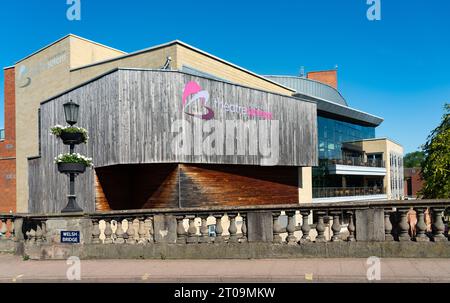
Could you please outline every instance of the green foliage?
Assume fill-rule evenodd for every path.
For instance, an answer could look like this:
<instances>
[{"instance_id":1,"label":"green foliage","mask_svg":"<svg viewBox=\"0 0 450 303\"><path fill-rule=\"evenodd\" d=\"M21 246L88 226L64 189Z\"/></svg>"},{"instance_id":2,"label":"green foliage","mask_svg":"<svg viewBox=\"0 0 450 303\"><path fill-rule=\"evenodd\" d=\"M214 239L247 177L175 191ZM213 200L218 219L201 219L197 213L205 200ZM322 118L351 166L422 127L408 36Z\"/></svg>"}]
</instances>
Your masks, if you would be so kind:
<instances>
[{"instance_id":1,"label":"green foliage","mask_svg":"<svg viewBox=\"0 0 450 303\"><path fill-rule=\"evenodd\" d=\"M421 191L424 198L450 198L450 104L445 104L444 109L444 114L441 122L439 126L431 132L423 149L425 154L425 158L422 164L422 177L425 182L424 186Z\"/></svg>"},{"instance_id":2,"label":"green foliage","mask_svg":"<svg viewBox=\"0 0 450 303\"><path fill-rule=\"evenodd\" d=\"M423 160L424 162L425 157L425 153L422 151L417 151L406 154L404 157L404 167L407 168L421 167Z\"/></svg>"},{"instance_id":3,"label":"green foliage","mask_svg":"<svg viewBox=\"0 0 450 303\"><path fill-rule=\"evenodd\" d=\"M87 143L88 139L89 139L87 130L81 127L72 126L68 126L54 125L50 130L51 134L56 135L54 136L60 137L62 133L81 133L83 136L83 143Z\"/></svg>"},{"instance_id":4,"label":"green foliage","mask_svg":"<svg viewBox=\"0 0 450 303\"><path fill-rule=\"evenodd\" d=\"M67 153L65 154L61 154L57 157L55 158L55 162L56 164L61 163L78 163L83 164L87 166L93 166L92 159L84 156L78 153L72 153L74 154Z\"/></svg>"}]
</instances>

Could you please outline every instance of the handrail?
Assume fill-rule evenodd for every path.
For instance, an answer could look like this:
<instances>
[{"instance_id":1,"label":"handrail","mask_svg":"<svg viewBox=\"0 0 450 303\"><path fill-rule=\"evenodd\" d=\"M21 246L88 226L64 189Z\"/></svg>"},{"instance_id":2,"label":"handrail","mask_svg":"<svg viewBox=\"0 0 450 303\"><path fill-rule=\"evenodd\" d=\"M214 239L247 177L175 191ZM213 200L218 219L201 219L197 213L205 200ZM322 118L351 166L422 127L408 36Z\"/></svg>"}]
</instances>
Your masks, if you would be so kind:
<instances>
[{"instance_id":1,"label":"handrail","mask_svg":"<svg viewBox=\"0 0 450 303\"><path fill-rule=\"evenodd\" d=\"M313 187L313 198L339 197L355 196L359 196L378 195L386 193L384 188L380 187Z\"/></svg>"},{"instance_id":2,"label":"handrail","mask_svg":"<svg viewBox=\"0 0 450 303\"><path fill-rule=\"evenodd\" d=\"M395 207L403 208L410 207L425 207L450 206L450 199L438 199L428 200L393 200L371 201L362 201L313 203L285 204L258 205L252 206L231 206L209 207L181 208L163 208L145 209L123 210L118 210L99 212L71 213L47 214L28 214L24 213L12 214L8 213L0 214L0 217L7 218L28 218L32 219L74 217L88 217L92 218L111 217L122 217L143 215L150 214L174 214L172 215L191 213L196 214L222 212L237 213L247 211L269 211L302 210L306 209L313 210L340 210L378 208L385 208L387 209Z\"/></svg>"},{"instance_id":3,"label":"handrail","mask_svg":"<svg viewBox=\"0 0 450 303\"><path fill-rule=\"evenodd\" d=\"M373 167L384 168L385 166L385 161L380 159L367 159L367 161L359 157L344 157L341 159L328 159L326 160L328 165L345 165L358 166Z\"/></svg>"}]
</instances>

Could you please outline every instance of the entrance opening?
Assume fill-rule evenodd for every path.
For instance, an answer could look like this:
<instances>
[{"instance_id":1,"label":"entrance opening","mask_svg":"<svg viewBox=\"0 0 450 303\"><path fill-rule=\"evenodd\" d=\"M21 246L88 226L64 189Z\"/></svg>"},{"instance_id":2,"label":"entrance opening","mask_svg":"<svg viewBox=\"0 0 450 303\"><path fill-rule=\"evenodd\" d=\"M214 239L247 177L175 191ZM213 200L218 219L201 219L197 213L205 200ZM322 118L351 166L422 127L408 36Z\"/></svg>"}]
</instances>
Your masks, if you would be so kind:
<instances>
[{"instance_id":1,"label":"entrance opening","mask_svg":"<svg viewBox=\"0 0 450 303\"><path fill-rule=\"evenodd\" d=\"M298 204L298 167L267 166L198 164L200 165L182 164L132 164L130 165L119 165L96 168L96 210L112 210L191 207L277 204Z\"/></svg>"}]
</instances>

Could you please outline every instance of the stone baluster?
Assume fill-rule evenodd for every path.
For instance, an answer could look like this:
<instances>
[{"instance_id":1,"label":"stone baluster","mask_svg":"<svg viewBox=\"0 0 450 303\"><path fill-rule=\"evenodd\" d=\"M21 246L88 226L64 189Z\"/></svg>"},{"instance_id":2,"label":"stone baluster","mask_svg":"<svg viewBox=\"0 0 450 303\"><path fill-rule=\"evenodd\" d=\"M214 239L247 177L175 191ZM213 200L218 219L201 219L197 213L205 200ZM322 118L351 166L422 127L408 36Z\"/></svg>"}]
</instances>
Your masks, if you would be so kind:
<instances>
[{"instance_id":1,"label":"stone baluster","mask_svg":"<svg viewBox=\"0 0 450 303\"><path fill-rule=\"evenodd\" d=\"M105 221L105 225L104 236L105 234L104 244L111 244L113 243L113 239L112 234L113 234L111 226L111 223L109 219L106 219Z\"/></svg>"},{"instance_id":2,"label":"stone baluster","mask_svg":"<svg viewBox=\"0 0 450 303\"><path fill-rule=\"evenodd\" d=\"M146 233L146 238L149 243L154 243L154 234L153 221L151 217L147 217L144 222Z\"/></svg>"},{"instance_id":3,"label":"stone baluster","mask_svg":"<svg viewBox=\"0 0 450 303\"><path fill-rule=\"evenodd\" d=\"M100 235L99 220L97 219L93 219L92 238L92 243L95 244L99 244L100 242Z\"/></svg>"},{"instance_id":4,"label":"stone baluster","mask_svg":"<svg viewBox=\"0 0 450 303\"><path fill-rule=\"evenodd\" d=\"M13 220L11 219L6 219L5 222L6 230L5 235L7 239L13 239Z\"/></svg>"},{"instance_id":5,"label":"stone baluster","mask_svg":"<svg viewBox=\"0 0 450 303\"><path fill-rule=\"evenodd\" d=\"M349 234L346 240L350 242L355 241L355 231L354 216L354 212L352 211L348 211L345 213L347 213L349 218L349 222L347 227Z\"/></svg>"},{"instance_id":6,"label":"stone baluster","mask_svg":"<svg viewBox=\"0 0 450 303\"><path fill-rule=\"evenodd\" d=\"M176 243L179 244L186 244L186 231L183 223L184 221L184 216L182 215L178 215L175 217L177 221L177 238Z\"/></svg>"},{"instance_id":7,"label":"stone baluster","mask_svg":"<svg viewBox=\"0 0 450 303\"><path fill-rule=\"evenodd\" d=\"M227 214L229 218L230 222L229 229L228 227L229 235L229 242L232 243L237 243L238 241L236 221L236 214Z\"/></svg>"},{"instance_id":8,"label":"stone baluster","mask_svg":"<svg viewBox=\"0 0 450 303\"><path fill-rule=\"evenodd\" d=\"M224 239L222 235L223 231L222 223L221 218L222 220L222 214L214 214L214 216L216 220L216 226L215 230L216 236L214 240L215 243L223 243L224 241Z\"/></svg>"},{"instance_id":9,"label":"stone baluster","mask_svg":"<svg viewBox=\"0 0 450 303\"><path fill-rule=\"evenodd\" d=\"M426 208L424 207L417 207L415 209L417 217L416 232L415 241L420 242L428 242L429 240L428 236L426 234L427 225L426 225L424 217Z\"/></svg>"},{"instance_id":10,"label":"stone baluster","mask_svg":"<svg viewBox=\"0 0 450 303\"><path fill-rule=\"evenodd\" d=\"M308 221L309 220L310 210L300 210L300 214L302 215L302 227L301 225L302 236L300 240L300 243L303 243L310 242L310 237L309 235L311 228Z\"/></svg>"},{"instance_id":11,"label":"stone baluster","mask_svg":"<svg viewBox=\"0 0 450 303\"><path fill-rule=\"evenodd\" d=\"M30 240L29 242L33 244L36 243L36 231L33 229L31 229L29 233Z\"/></svg>"},{"instance_id":12,"label":"stone baluster","mask_svg":"<svg viewBox=\"0 0 450 303\"><path fill-rule=\"evenodd\" d=\"M282 212L274 212L272 213L273 219L273 243L281 244L283 241L280 235L281 232L282 234L282 228L279 222L279 217L281 213Z\"/></svg>"},{"instance_id":13,"label":"stone baluster","mask_svg":"<svg viewBox=\"0 0 450 303\"><path fill-rule=\"evenodd\" d=\"M317 234L315 242L326 242L326 239L324 234L325 230L324 217L326 213L325 211L317 211L316 213L318 217L318 221L316 225L316 228Z\"/></svg>"},{"instance_id":14,"label":"stone baluster","mask_svg":"<svg viewBox=\"0 0 450 303\"><path fill-rule=\"evenodd\" d=\"M332 211L331 214L333 217L333 223L331 227L333 234L331 238L331 241L336 242L341 241L340 236L341 226L340 221L340 217L342 213L341 211Z\"/></svg>"},{"instance_id":15,"label":"stone baluster","mask_svg":"<svg viewBox=\"0 0 450 303\"><path fill-rule=\"evenodd\" d=\"M242 224L241 228L242 234L240 239L238 240L242 243L247 242L247 221L246 214L240 214L240 215L242 218Z\"/></svg>"},{"instance_id":16,"label":"stone baluster","mask_svg":"<svg viewBox=\"0 0 450 303\"><path fill-rule=\"evenodd\" d=\"M134 219L130 218L128 219L127 220L128 226L126 234L127 234L126 240L126 244L132 244L132 245L136 244L135 234L135 230L133 224L133 220Z\"/></svg>"},{"instance_id":17,"label":"stone baluster","mask_svg":"<svg viewBox=\"0 0 450 303\"><path fill-rule=\"evenodd\" d=\"M195 220L196 216L194 215L186 216L189 220L189 224L188 233L187 243L191 244L195 244L198 243L197 228L195 225Z\"/></svg>"},{"instance_id":18,"label":"stone baluster","mask_svg":"<svg viewBox=\"0 0 450 303\"><path fill-rule=\"evenodd\" d=\"M41 223L42 235L42 242L47 242L47 232L46 221L42 221Z\"/></svg>"},{"instance_id":19,"label":"stone baluster","mask_svg":"<svg viewBox=\"0 0 450 303\"><path fill-rule=\"evenodd\" d=\"M122 221L121 219L117 219L116 240L115 238L114 243L121 244L125 243L124 235L124 231L122 225Z\"/></svg>"},{"instance_id":20,"label":"stone baluster","mask_svg":"<svg viewBox=\"0 0 450 303\"><path fill-rule=\"evenodd\" d=\"M398 212L400 216L400 219L398 223L399 237L399 241L411 241L411 238L408 232L409 232L409 225L407 221L407 214L409 210L409 208L398 208Z\"/></svg>"},{"instance_id":21,"label":"stone baluster","mask_svg":"<svg viewBox=\"0 0 450 303\"><path fill-rule=\"evenodd\" d=\"M444 236L445 226L442 219L442 213L445 209L442 207L434 207L430 210L432 210L432 231L433 233L432 238L434 242L435 242L447 241L447 239L445 235Z\"/></svg>"},{"instance_id":22,"label":"stone baluster","mask_svg":"<svg viewBox=\"0 0 450 303\"><path fill-rule=\"evenodd\" d=\"M5 225L6 229L5 236L7 239L11 239L12 238L11 234L12 236L11 229L12 219L6 219L5 221Z\"/></svg>"},{"instance_id":23,"label":"stone baluster","mask_svg":"<svg viewBox=\"0 0 450 303\"><path fill-rule=\"evenodd\" d=\"M199 238L199 242L202 243L210 243L211 241L209 236L209 232L207 224L207 220L208 216L207 214L201 214L200 216L201 220L201 224L200 229L201 237Z\"/></svg>"},{"instance_id":24,"label":"stone baluster","mask_svg":"<svg viewBox=\"0 0 450 303\"><path fill-rule=\"evenodd\" d=\"M385 237L385 241L393 241L394 239L392 232L393 228L391 220L392 209L385 209L384 212L384 221Z\"/></svg>"},{"instance_id":25,"label":"stone baluster","mask_svg":"<svg viewBox=\"0 0 450 303\"><path fill-rule=\"evenodd\" d=\"M38 223L36 227L35 238L36 245L37 244L41 244L43 242L42 239L42 229L39 223Z\"/></svg>"},{"instance_id":26,"label":"stone baluster","mask_svg":"<svg viewBox=\"0 0 450 303\"><path fill-rule=\"evenodd\" d=\"M287 234L288 232L287 241L289 245L295 245L297 244L297 240L294 234L295 230L296 232L295 219L295 211L286 211L286 214L288 218L288 223L286 228Z\"/></svg>"},{"instance_id":27,"label":"stone baluster","mask_svg":"<svg viewBox=\"0 0 450 303\"><path fill-rule=\"evenodd\" d=\"M6 224L6 220L1 219L0 222L1 226L0 227L0 235L2 238L6 238L7 228Z\"/></svg>"},{"instance_id":28,"label":"stone baluster","mask_svg":"<svg viewBox=\"0 0 450 303\"><path fill-rule=\"evenodd\" d=\"M147 232L145 228L145 225L144 218L139 218L139 224L138 233L139 239L138 243L141 244L146 244L147 242L146 236Z\"/></svg>"}]
</instances>

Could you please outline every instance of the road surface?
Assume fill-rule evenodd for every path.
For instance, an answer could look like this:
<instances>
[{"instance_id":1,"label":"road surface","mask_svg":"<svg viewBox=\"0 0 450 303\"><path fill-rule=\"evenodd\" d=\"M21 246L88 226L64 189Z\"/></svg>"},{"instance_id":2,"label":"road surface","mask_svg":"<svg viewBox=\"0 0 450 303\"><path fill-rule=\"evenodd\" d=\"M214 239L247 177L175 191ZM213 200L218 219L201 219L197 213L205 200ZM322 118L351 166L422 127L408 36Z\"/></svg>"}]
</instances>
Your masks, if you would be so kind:
<instances>
[{"instance_id":1,"label":"road surface","mask_svg":"<svg viewBox=\"0 0 450 303\"><path fill-rule=\"evenodd\" d=\"M316 259L312 258L296 259L223 260L82 260L78 263L67 264L65 260L51 261L42 261L24 260L20 257L7 254L0 254L0 282L18 283L23 282L77 282L68 280L68 271L71 278L79 277L81 282L253 282L302 282L306 283L323 282L368 282L367 274L369 269L369 276L375 278L379 277L381 282L450 282L450 259L380 259L379 272L377 265L364 259L347 258L343 259Z\"/></svg>"}]
</instances>

